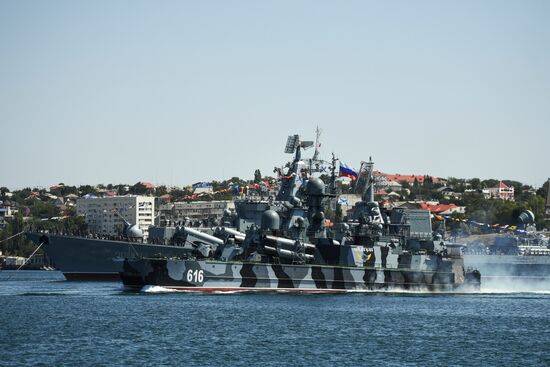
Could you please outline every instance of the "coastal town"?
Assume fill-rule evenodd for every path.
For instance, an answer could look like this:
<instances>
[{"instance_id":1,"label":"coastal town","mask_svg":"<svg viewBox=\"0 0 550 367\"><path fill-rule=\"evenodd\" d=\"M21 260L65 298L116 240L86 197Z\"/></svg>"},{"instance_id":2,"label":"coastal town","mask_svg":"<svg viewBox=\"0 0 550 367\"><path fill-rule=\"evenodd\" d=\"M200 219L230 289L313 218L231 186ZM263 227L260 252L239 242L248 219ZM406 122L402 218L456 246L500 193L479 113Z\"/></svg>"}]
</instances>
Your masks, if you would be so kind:
<instances>
[{"instance_id":1,"label":"coastal town","mask_svg":"<svg viewBox=\"0 0 550 367\"><path fill-rule=\"evenodd\" d=\"M3 154L0 169L0 366L230 366L234 367L461 366L550 366L550 144L550 0L458 1L172 1L36 1L0 0L0 117Z\"/></svg>"}]
</instances>

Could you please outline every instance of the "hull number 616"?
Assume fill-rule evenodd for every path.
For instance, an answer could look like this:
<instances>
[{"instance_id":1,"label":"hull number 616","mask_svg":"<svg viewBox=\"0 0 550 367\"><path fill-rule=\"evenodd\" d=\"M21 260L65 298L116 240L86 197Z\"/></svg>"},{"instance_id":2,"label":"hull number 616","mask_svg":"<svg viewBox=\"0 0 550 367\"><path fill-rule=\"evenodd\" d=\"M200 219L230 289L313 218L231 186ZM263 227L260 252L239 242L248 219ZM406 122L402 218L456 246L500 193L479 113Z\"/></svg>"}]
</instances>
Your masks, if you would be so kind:
<instances>
[{"instance_id":1,"label":"hull number 616","mask_svg":"<svg viewBox=\"0 0 550 367\"><path fill-rule=\"evenodd\" d=\"M195 270L191 269L187 271L187 281L189 282L202 283L204 279L204 271L202 270Z\"/></svg>"}]
</instances>

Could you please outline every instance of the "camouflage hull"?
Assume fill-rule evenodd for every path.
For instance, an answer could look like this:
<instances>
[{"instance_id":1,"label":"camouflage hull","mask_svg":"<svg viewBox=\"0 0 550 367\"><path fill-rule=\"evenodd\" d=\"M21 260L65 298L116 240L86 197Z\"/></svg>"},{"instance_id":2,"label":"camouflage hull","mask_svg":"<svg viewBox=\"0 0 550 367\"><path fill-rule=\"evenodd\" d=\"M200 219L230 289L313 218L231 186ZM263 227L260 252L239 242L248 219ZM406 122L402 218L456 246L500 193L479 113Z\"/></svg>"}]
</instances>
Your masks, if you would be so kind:
<instances>
[{"instance_id":1,"label":"camouflage hull","mask_svg":"<svg viewBox=\"0 0 550 367\"><path fill-rule=\"evenodd\" d=\"M122 281L127 288L137 290L141 289L145 286L160 286L168 289L181 291L216 292L250 291L323 292L363 291L385 289L396 289L438 291L450 291L463 286L469 277L462 272L429 270L397 269L381 269L362 267L350 267L315 265L301 265L229 262L202 260L162 259L147 258L138 260L128 260L124 262L124 269L121 273Z\"/></svg>"}]
</instances>

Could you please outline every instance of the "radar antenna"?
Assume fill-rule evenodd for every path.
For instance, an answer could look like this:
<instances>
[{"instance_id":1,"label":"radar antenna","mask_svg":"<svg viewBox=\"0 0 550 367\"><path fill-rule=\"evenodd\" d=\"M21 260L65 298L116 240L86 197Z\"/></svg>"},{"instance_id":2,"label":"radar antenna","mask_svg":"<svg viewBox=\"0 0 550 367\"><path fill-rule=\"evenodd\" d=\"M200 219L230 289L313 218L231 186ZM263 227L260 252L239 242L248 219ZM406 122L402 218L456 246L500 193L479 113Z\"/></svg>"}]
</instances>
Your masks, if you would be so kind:
<instances>
[{"instance_id":1,"label":"radar antenna","mask_svg":"<svg viewBox=\"0 0 550 367\"><path fill-rule=\"evenodd\" d=\"M286 145L285 149L285 153L292 154L296 151L296 149L300 144L300 142L299 135L290 135L292 136L288 136Z\"/></svg>"}]
</instances>

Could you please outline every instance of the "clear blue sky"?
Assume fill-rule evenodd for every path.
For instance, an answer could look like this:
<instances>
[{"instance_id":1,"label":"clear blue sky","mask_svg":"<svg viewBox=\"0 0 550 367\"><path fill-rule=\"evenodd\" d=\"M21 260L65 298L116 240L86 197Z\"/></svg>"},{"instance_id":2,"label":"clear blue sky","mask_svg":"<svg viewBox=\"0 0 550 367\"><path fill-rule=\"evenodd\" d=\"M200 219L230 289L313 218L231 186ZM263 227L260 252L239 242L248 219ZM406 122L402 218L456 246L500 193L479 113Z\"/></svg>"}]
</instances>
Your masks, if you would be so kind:
<instances>
[{"instance_id":1,"label":"clear blue sky","mask_svg":"<svg viewBox=\"0 0 550 367\"><path fill-rule=\"evenodd\" d=\"M184 185L198 181L238 176L252 178L257 167L266 175L288 158L283 152L287 135L297 133L313 138L316 125L323 129L322 147L325 158L334 152L351 167L372 155L377 169L390 173L416 173L448 177L513 179L539 186L550 176L550 1L193 1L0 1L0 132L1 140L0 187L49 186L60 181L68 184L152 182L157 184Z\"/></svg>"}]
</instances>

